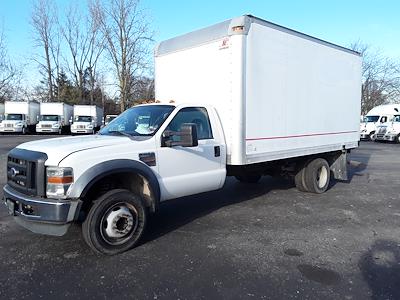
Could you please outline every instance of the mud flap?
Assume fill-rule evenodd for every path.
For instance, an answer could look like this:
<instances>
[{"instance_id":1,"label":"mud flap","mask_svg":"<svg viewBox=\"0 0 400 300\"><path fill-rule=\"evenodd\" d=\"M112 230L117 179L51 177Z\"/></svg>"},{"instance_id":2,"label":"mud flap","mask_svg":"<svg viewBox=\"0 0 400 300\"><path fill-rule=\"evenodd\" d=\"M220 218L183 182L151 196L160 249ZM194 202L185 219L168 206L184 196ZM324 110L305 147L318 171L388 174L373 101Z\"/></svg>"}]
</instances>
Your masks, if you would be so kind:
<instances>
[{"instance_id":1,"label":"mud flap","mask_svg":"<svg viewBox=\"0 0 400 300\"><path fill-rule=\"evenodd\" d=\"M346 181L348 180L347 163L347 152L344 152L335 158L334 158L333 162L330 167L335 179L340 180Z\"/></svg>"}]
</instances>

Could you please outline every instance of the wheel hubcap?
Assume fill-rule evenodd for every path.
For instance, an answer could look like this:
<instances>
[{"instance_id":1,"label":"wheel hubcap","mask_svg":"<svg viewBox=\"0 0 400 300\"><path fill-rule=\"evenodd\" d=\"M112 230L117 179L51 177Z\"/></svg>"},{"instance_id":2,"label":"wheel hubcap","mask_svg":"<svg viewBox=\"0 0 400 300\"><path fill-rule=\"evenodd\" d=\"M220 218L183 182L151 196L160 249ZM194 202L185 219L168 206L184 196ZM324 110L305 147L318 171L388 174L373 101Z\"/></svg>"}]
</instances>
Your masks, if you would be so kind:
<instances>
[{"instance_id":1,"label":"wheel hubcap","mask_svg":"<svg viewBox=\"0 0 400 300\"><path fill-rule=\"evenodd\" d=\"M318 169L317 174L317 183L319 188L323 188L326 184L328 179L328 171L325 166L322 166L322 167Z\"/></svg>"},{"instance_id":2,"label":"wheel hubcap","mask_svg":"<svg viewBox=\"0 0 400 300\"><path fill-rule=\"evenodd\" d=\"M109 208L103 217L100 224L101 228L101 233L103 237L106 242L113 245L122 244L132 236L136 229L138 224L138 215L136 210L133 206L126 203L118 203Z\"/></svg>"}]
</instances>

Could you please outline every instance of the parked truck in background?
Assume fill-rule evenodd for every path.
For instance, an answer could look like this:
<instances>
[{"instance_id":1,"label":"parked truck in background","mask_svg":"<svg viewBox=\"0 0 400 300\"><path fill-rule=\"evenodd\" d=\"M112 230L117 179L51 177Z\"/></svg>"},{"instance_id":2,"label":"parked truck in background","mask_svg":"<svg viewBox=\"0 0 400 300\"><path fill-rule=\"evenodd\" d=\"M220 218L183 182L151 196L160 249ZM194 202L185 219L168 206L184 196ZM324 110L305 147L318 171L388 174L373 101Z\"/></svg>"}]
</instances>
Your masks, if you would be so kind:
<instances>
[{"instance_id":1,"label":"parked truck in background","mask_svg":"<svg viewBox=\"0 0 400 300\"><path fill-rule=\"evenodd\" d=\"M98 130L99 130L102 124L103 116L103 109L95 105L74 105L73 110L73 121L71 127L71 134L94 134Z\"/></svg>"},{"instance_id":2,"label":"parked truck in background","mask_svg":"<svg viewBox=\"0 0 400 300\"><path fill-rule=\"evenodd\" d=\"M106 115L104 119L104 126L107 126L111 121L115 119L118 115L108 114L110 115Z\"/></svg>"},{"instance_id":3,"label":"parked truck in background","mask_svg":"<svg viewBox=\"0 0 400 300\"><path fill-rule=\"evenodd\" d=\"M398 114L400 111L400 104L389 104L377 106L370 110L365 116L363 122L360 123L360 138L370 140L374 142L377 136L378 127L387 122L391 122L395 114Z\"/></svg>"},{"instance_id":4,"label":"parked truck in background","mask_svg":"<svg viewBox=\"0 0 400 300\"><path fill-rule=\"evenodd\" d=\"M0 133L20 133L24 134L28 132L33 133L35 132L35 126L38 122L39 110L39 103L31 101L27 102L23 101L5 101L5 111L4 120L0 124Z\"/></svg>"},{"instance_id":5,"label":"parked truck in background","mask_svg":"<svg viewBox=\"0 0 400 300\"><path fill-rule=\"evenodd\" d=\"M73 115L73 106L63 103L53 102L40 103L40 111L39 122L36 126L36 133L56 133L61 134L64 132L69 132L70 126L70 120Z\"/></svg>"},{"instance_id":6,"label":"parked truck in background","mask_svg":"<svg viewBox=\"0 0 400 300\"><path fill-rule=\"evenodd\" d=\"M305 192L322 193L328 189L331 176L340 180L347 180L347 153L358 146L361 87L361 56L353 51L251 16L243 16L160 43L155 52L156 98L162 102L136 106L125 111L96 135L30 142L18 146L9 153L7 166L8 182L4 188L4 196L9 212L19 224L35 232L56 235L64 235L73 221L82 222L83 238L94 251L110 255L125 251L136 245L147 225L149 213L157 212L162 201L220 189L229 175L244 183L255 183L264 175L292 177L298 189ZM25 168L25 164L35 165L33 169L17 179L14 175ZM29 180L36 175L35 183Z\"/></svg>"},{"instance_id":7,"label":"parked truck in background","mask_svg":"<svg viewBox=\"0 0 400 300\"><path fill-rule=\"evenodd\" d=\"M398 111L396 115L395 115L387 122L382 124L377 127L376 136L376 140L374 140L378 142L385 141L400 143L400 111Z\"/></svg>"},{"instance_id":8,"label":"parked truck in background","mask_svg":"<svg viewBox=\"0 0 400 300\"><path fill-rule=\"evenodd\" d=\"M4 103L0 103L0 124L4 118L5 108Z\"/></svg>"}]
</instances>

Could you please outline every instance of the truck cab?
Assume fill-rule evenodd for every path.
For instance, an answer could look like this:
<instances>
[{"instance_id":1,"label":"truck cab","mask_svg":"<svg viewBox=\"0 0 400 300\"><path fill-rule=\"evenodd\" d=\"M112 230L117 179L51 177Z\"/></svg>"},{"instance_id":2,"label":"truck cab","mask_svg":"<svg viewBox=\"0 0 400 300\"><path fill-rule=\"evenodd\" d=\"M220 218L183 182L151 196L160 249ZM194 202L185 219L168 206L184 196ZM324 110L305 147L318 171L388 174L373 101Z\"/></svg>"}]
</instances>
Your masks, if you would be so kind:
<instances>
[{"instance_id":1,"label":"truck cab","mask_svg":"<svg viewBox=\"0 0 400 300\"><path fill-rule=\"evenodd\" d=\"M226 148L224 135L215 109L209 106L199 105L144 105L132 108L126 111L96 135L80 137L70 137L51 140L30 142L20 145L9 153L7 168L8 182L4 189L4 195L10 214L14 215L18 223L35 232L56 235L64 235L71 223L83 217L86 221L83 231L86 241L97 251L108 254L130 248L141 235L147 212L155 212L161 201L221 188L225 182L226 172ZM106 198L110 200L96 202L103 204L95 214L93 208L97 199ZM34 175L38 180L32 181Z\"/></svg>"},{"instance_id":2,"label":"truck cab","mask_svg":"<svg viewBox=\"0 0 400 300\"><path fill-rule=\"evenodd\" d=\"M63 116L55 115L40 115L39 119L39 123L36 126L36 132L41 133L56 133L61 134L62 132L62 128L64 125L64 121L62 117Z\"/></svg>"},{"instance_id":3,"label":"truck cab","mask_svg":"<svg viewBox=\"0 0 400 300\"><path fill-rule=\"evenodd\" d=\"M393 142L400 143L400 115L394 115L389 121L383 124L378 127L376 137L376 141L388 141Z\"/></svg>"},{"instance_id":4,"label":"truck cab","mask_svg":"<svg viewBox=\"0 0 400 300\"><path fill-rule=\"evenodd\" d=\"M89 133L94 134L96 125L95 127L96 122L93 116L77 115L75 115L71 126L71 132L74 133Z\"/></svg>"},{"instance_id":5,"label":"truck cab","mask_svg":"<svg viewBox=\"0 0 400 300\"><path fill-rule=\"evenodd\" d=\"M390 115L369 115L364 117L363 122L360 123L360 138L363 139L367 139L373 141L376 139L376 135L378 128L378 126L387 122L391 117Z\"/></svg>"},{"instance_id":6,"label":"truck cab","mask_svg":"<svg viewBox=\"0 0 400 300\"><path fill-rule=\"evenodd\" d=\"M4 119L0 124L0 131L5 133L8 132L19 132L23 134L25 134L27 130L26 131L27 125L27 117L30 117L23 114L13 113L9 113L11 114L5 114Z\"/></svg>"}]
</instances>

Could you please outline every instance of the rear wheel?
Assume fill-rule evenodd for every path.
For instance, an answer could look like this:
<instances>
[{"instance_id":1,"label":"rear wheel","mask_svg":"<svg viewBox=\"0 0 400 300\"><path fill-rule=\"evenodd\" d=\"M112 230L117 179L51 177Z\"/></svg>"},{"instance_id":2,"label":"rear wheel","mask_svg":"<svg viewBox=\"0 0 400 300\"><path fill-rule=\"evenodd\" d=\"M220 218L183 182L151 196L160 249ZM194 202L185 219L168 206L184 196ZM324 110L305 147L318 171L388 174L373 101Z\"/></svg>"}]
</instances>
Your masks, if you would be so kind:
<instances>
[{"instance_id":1,"label":"rear wheel","mask_svg":"<svg viewBox=\"0 0 400 300\"><path fill-rule=\"evenodd\" d=\"M325 159L321 158L317 158L308 163L305 170L305 185L308 189L309 192L320 194L320 193L324 193L327 189L329 185L330 179L330 168L328 163Z\"/></svg>"},{"instance_id":2,"label":"rear wheel","mask_svg":"<svg viewBox=\"0 0 400 300\"><path fill-rule=\"evenodd\" d=\"M295 175L294 179L296 187L299 191L306 192L310 191L309 190L306 185L305 180L305 175L307 163L304 163L300 165L296 174Z\"/></svg>"},{"instance_id":3,"label":"rear wheel","mask_svg":"<svg viewBox=\"0 0 400 300\"><path fill-rule=\"evenodd\" d=\"M261 175L241 175L239 176L235 176L235 178L239 181L243 183L256 183L261 179Z\"/></svg>"},{"instance_id":4,"label":"rear wheel","mask_svg":"<svg viewBox=\"0 0 400 300\"><path fill-rule=\"evenodd\" d=\"M119 189L108 192L95 201L89 212L87 217L82 226L82 231L84 239L89 246L96 252L108 255L112 255L124 252L132 248L137 244L145 229L147 222L146 208L142 198L127 190Z\"/></svg>"}]
</instances>

